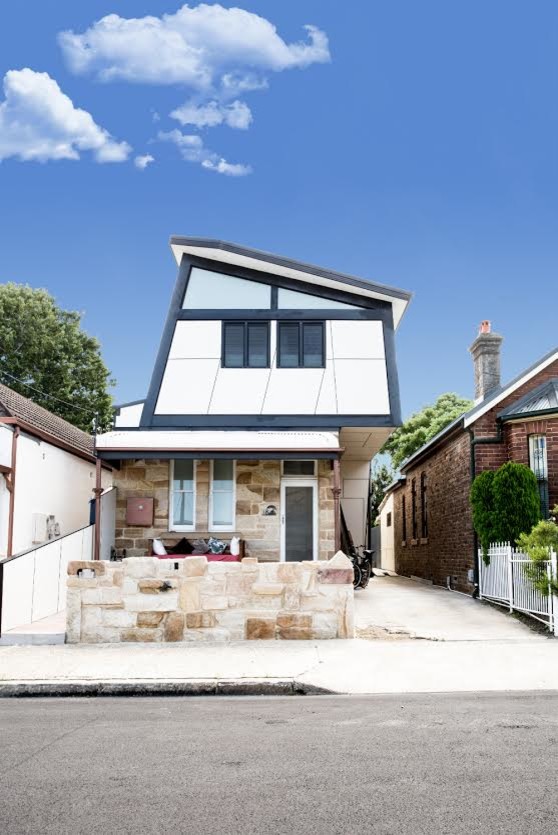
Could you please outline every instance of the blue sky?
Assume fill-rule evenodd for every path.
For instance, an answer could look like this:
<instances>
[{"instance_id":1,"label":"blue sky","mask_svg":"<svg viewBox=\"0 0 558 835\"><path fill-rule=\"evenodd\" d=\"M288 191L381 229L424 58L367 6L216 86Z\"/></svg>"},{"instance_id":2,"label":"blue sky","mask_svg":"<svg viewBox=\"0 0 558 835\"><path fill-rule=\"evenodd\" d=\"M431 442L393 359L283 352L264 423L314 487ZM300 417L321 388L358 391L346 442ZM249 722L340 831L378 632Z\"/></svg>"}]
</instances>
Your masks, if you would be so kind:
<instances>
[{"instance_id":1,"label":"blue sky","mask_svg":"<svg viewBox=\"0 0 558 835\"><path fill-rule=\"evenodd\" d=\"M277 30L246 25L256 18L225 19L231 42L225 46L215 41L215 20L207 10L196 16L196 49L210 56L192 65L190 54L170 60L178 2L151 0L19 0L4 7L0 41L0 77L28 66L33 73L7 76L7 104L0 113L0 278L49 289L63 306L85 311L84 326L101 340L105 359L117 380L116 400L133 400L145 394L176 272L167 241L171 234L219 237L409 289L416 295L399 331L398 350L403 409L405 416L447 390L472 394L472 369L467 349L481 320L488 317L505 337L502 374L509 378L556 345L556 298L558 270L558 7L555 2L411 0L300 0L293 2L239 0L238 7L270 22ZM129 18L173 16L156 29L172 39L154 51L139 31L129 32ZM95 21L118 13L128 41L116 43ZM38 129L47 133L45 155L72 153L80 159L21 160L21 155L37 153ZM33 137L21 129L21 120L39 112L48 98L53 111L33 122ZM61 109L56 86L91 118ZM133 161L148 154L155 158L141 170ZM52 143L67 129L66 146Z\"/></svg>"}]
</instances>

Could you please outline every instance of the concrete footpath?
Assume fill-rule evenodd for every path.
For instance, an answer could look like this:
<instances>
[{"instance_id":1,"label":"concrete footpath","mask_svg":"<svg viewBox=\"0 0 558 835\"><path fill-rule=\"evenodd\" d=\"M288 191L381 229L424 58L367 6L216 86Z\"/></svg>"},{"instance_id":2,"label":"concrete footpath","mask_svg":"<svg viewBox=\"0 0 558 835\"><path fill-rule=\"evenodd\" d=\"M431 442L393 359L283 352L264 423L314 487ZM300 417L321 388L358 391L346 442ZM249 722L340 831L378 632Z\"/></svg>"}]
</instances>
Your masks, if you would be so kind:
<instances>
[{"instance_id":1,"label":"concrete footpath","mask_svg":"<svg viewBox=\"0 0 558 835\"><path fill-rule=\"evenodd\" d=\"M539 640L447 641L409 640L348 640L303 642L291 641L269 641L195 645L73 645L0 647L0 696L106 694L242 694L327 693L354 694L558 690L558 640L539 636Z\"/></svg>"}]
</instances>

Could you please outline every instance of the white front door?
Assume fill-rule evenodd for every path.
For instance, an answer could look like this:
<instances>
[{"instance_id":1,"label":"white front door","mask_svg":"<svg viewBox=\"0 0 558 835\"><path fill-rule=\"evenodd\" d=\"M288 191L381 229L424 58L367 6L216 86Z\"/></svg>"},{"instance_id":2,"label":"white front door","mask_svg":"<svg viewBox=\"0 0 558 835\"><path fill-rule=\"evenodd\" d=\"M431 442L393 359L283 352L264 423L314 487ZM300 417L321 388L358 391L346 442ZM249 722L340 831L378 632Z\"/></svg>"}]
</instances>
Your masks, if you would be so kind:
<instances>
[{"instance_id":1,"label":"white front door","mask_svg":"<svg viewBox=\"0 0 558 835\"><path fill-rule=\"evenodd\" d=\"M281 560L286 561L314 560L318 558L318 495L316 479L284 478L281 482Z\"/></svg>"}]
</instances>

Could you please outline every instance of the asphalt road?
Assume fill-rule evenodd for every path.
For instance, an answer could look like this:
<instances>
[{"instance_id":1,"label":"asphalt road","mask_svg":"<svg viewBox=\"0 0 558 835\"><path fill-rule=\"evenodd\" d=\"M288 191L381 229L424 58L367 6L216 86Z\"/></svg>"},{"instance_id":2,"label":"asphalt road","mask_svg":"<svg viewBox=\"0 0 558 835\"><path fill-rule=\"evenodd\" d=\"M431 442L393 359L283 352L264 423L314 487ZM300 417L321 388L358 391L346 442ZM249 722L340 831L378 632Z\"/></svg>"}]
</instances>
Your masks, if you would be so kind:
<instances>
[{"instance_id":1,"label":"asphalt road","mask_svg":"<svg viewBox=\"0 0 558 835\"><path fill-rule=\"evenodd\" d=\"M176 833L262 835L348 833L452 833L556 833L558 814L558 694L498 694L358 697L62 699L0 700L0 830L3 835L46 833Z\"/></svg>"}]
</instances>

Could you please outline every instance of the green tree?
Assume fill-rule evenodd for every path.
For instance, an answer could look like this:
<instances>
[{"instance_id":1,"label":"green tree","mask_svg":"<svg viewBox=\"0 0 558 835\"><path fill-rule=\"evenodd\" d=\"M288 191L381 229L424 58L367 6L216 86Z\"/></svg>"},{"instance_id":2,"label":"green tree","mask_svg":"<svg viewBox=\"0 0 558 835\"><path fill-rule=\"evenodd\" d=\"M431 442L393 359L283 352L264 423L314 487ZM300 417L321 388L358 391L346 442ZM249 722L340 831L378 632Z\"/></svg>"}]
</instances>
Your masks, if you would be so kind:
<instances>
[{"instance_id":1,"label":"green tree","mask_svg":"<svg viewBox=\"0 0 558 835\"><path fill-rule=\"evenodd\" d=\"M413 415L400 427L394 431L383 447L382 452L390 453L394 469L398 469L404 461L449 424L472 407L472 401L463 398L454 393L447 393L440 396L433 405L428 406Z\"/></svg>"},{"instance_id":2,"label":"green tree","mask_svg":"<svg viewBox=\"0 0 558 835\"><path fill-rule=\"evenodd\" d=\"M505 542L516 543L521 535L530 531L540 518L540 501L536 477L527 466L514 462L507 462L495 471L484 471L475 478L470 491L470 499L472 507L473 525L482 547L484 561L489 563L488 550L490 544L496 542Z\"/></svg>"},{"instance_id":3,"label":"green tree","mask_svg":"<svg viewBox=\"0 0 558 835\"><path fill-rule=\"evenodd\" d=\"M370 502L370 524L375 525L378 518L378 509L385 495L387 487L394 481L395 475L392 469L385 464L375 463L372 468L371 477Z\"/></svg>"},{"instance_id":4,"label":"green tree","mask_svg":"<svg viewBox=\"0 0 558 835\"><path fill-rule=\"evenodd\" d=\"M529 532L540 519L540 499L536 477L529 467L520 463L509 461L497 469L494 475L493 486L495 513L494 522L494 535L497 541L515 543L522 533Z\"/></svg>"},{"instance_id":5,"label":"green tree","mask_svg":"<svg viewBox=\"0 0 558 835\"><path fill-rule=\"evenodd\" d=\"M472 508L473 527L477 534L482 550L484 562L489 564L488 549L490 544L497 541L495 522L495 504L493 491L495 472L488 470L481 473L474 479L470 493L470 501Z\"/></svg>"},{"instance_id":6,"label":"green tree","mask_svg":"<svg viewBox=\"0 0 558 835\"><path fill-rule=\"evenodd\" d=\"M547 520L540 520L532 529L530 533L522 533L519 537L517 543L521 551L530 556L531 564L525 567L526 573L536 588L546 597L550 592L558 596L558 579L554 573L549 577L547 570L547 563L551 550L558 554L558 527L557 523L558 505L551 511L551 518Z\"/></svg>"},{"instance_id":7,"label":"green tree","mask_svg":"<svg viewBox=\"0 0 558 835\"><path fill-rule=\"evenodd\" d=\"M114 384L101 357L99 341L86 334L81 327L81 313L61 309L48 291L14 283L0 284L0 381L87 432L93 431L95 416L99 431L110 427L112 419L112 399L108 389Z\"/></svg>"}]
</instances>

